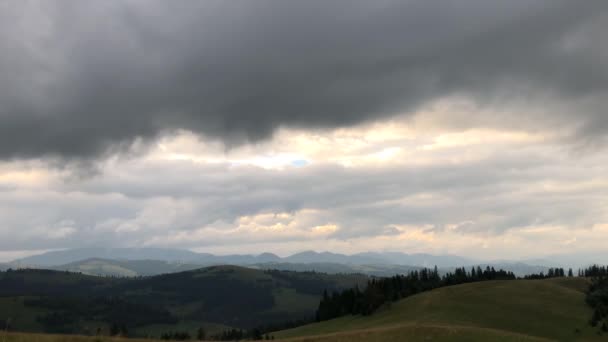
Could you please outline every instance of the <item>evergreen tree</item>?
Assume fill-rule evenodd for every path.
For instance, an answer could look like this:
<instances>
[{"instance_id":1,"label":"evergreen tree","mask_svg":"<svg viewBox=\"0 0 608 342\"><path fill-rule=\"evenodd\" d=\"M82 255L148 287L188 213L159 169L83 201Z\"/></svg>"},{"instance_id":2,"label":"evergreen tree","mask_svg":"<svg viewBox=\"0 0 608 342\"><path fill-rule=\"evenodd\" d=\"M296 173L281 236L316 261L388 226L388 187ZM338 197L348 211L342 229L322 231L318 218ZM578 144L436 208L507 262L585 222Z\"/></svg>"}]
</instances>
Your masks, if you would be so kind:
<instances>
[{"instance_id":1,"label":"evergreen tree","mask_svg":"<svg viewBox=\"0 0 608 342\"><path fill-rule=\"evenodd\" d=\"M110 327L110 336L117 336L120 332L120 328L118 324L116 323L112 323Z\"/></svg>"},{"instance_id":2,"label":"evergreen tree","mask_svg":"<svg viewBox=\"0 0 608 342\"><path fill-rule=\"evenodd\" d=\"M591 326L596 327L601 319L601 315L600 311L596 308L596 310L594 310L594 312L590 322Z\"/></svg>"},{"instance_id":3,"label":"evergreen tree","mask_svg":"<svg viewBox=\"0 0 608 342\"><path fill-rule=\"evenodd\" d=\"M206 339L206 332L203 327L200 327L197 332L197 338L200 342L201 341Z\"/></svg>"},{"instance_id":4,"label":"evergreen tree","mask_svg":"<svg viewBox=\"0 0 608 342\"><path fill-rule=\"evenodd\" d=\"M479 266L468 273L464 267L457 268L452 272L447 273L443 276L439 276L437 269L424 269L413 271L408 274L385 278L373 278L369 281L365 290L361 291L357 287L339 292L334 292L330 297L325 290L315 315L316 321L322 321L349 314L369 315L381 306L414 294L440 287L470 282L495 279L500 280L517 279L513 273L502 270L498 270L488 266L484 273Z\"/></svg>"},{"instance_id":5,"label":"evergreen tree","mask_svg":"<svg viewBox=\"0 0 608 342\"><path fill-rule=\"evenodd\" d=\"M263 338L261 331L257 328L256 328L252 330L251 336L253 340L262 340Z\"/></svg>"}]
</instances>

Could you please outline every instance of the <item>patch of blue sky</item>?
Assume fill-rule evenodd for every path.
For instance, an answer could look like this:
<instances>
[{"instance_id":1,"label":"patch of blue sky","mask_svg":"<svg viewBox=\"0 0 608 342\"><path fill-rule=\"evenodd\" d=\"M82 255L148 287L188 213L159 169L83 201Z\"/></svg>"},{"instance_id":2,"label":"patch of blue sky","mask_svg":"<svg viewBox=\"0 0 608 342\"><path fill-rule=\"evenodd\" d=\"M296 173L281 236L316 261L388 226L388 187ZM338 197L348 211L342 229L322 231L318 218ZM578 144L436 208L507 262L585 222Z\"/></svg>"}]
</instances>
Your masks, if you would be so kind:
<instances>
[{"instance_id":1,"label":"patch of blue sky","mask_svg":"<svg viewBox=\"0 0 608 342\"><path fill-rule=\"evenodd\" d=\"M293 166L298 167L303 167L308 165L311 163L308 161L303 159L300 159L296 160L292 160L290 164Z\"/></svg>"}]
</instances>

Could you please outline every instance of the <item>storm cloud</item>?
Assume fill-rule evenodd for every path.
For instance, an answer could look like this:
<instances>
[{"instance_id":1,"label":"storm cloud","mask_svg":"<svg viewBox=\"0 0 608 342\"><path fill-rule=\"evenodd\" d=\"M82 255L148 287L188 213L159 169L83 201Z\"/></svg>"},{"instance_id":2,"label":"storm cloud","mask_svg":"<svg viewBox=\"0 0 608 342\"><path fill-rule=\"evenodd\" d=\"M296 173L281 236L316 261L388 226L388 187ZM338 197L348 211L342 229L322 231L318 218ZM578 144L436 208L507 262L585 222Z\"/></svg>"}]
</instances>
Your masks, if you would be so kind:
<instances>
[{"instance_id":1,"label":"storm cloud","mask_svg":"<svg viewBox=\"0 0 608 342\"><path fill-rule=\"evenodd\" d=\"M523 101L540 108L566 103L568 110L544 112L538 120L527 115L483 118L483 126L526 123L526 127L543 126L548 120L560 127L570 127L576 140L604 137L608 123L605 98L608 88L608 48L604 36L608 29L608 2L599 1L408 1L114 1L7 1L0 4L0 156L4 160L52 157L80 160L110 155L183 129L223 142L229 146L269 139L280 127L333 129L415 112L422 105L450 96L464 96L481 105L508 106L510 101ZM477 125L473 122L460 122L467 128Z\"/></svg>"}]
</instances>

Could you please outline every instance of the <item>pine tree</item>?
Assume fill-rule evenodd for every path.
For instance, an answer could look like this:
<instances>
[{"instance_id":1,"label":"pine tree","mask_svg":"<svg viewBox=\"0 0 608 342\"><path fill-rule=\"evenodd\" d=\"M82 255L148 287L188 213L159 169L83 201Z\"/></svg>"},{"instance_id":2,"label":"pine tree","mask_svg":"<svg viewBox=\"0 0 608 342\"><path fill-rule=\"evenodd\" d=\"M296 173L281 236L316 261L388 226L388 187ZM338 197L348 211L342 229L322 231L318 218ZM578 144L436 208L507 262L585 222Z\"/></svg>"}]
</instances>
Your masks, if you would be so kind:
<instances>
[{"instance_id":1,"label":"pine tree","mask_svg":"<svg viewBox=\"0 0 608 342\"><path fill-rule=\"evenodd\" d=\"M595 309L592 318L590 322L591 326L596 327L601 319L601 315L598 309Z\"/></svg>"},{"instance_id":2,"label":"pine tree","mask_svg":"<svg viewBox=\"0 0 608 342\"><path fill-rule=\"evenodd\" d=\"M128 331L126 325L123 323L120 327L120 335L123 337L128 337Z\"/></svg>"},{"instance_id":3,"label":"pine tree","mask_svg":"<svg viewBox=\"0 0 608 342\"><path fill-rule=\"evenodd\" d=\"M203 327L200 327L197 332L197 338L200 342L201 341L206 339L206 333Z\"/></svg>"},{"instance_id":4,"label":"pine tree","mask_svg":"<svg viewBox=\"0 0 608 342\"><path fill-rule=\"evenodd\" d=\"M120 332L120 328L117 323L112 323L110 329L110 336L115 336L119 334Z\"/></svg>"},{"instance_id":5,"label":"pine tree","mask_svg":"<svg viewBox=\"0 0 608 342\"><path fill-rule=\"evenodd\" d=\"M262 334L260 330L256 328L252 330L252 339L255 340L262 340Z\"/></svg>"}]
</instances>

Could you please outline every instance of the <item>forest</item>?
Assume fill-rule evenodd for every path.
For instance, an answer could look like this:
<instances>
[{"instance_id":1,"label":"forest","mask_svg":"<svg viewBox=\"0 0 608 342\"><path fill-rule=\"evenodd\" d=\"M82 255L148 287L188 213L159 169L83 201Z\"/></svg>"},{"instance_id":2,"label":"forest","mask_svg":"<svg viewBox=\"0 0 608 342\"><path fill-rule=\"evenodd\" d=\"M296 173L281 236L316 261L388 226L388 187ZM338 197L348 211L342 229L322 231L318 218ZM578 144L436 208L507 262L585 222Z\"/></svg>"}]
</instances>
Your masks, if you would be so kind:
<instances>
[{"instance_id":1,"label":"forest","mask_svg":"<svg viewBox=\"0 0 608 342\"><path fill-rule=\"evenodd\" d=\"M594 265L582 271L582 274L586 277L591 277L592 281L586 297L586 301L593 309L593 315L590 320L590 324L594 327L599 326L603 332L608 332L608 268L605 266L600 266Z\"/></svg>"},{"instance_id":2,"label":"forest","mask_svg":"<svg viewBox=\"0 0 608 342\"><path fill-rule=\"evenodd\" d=\"M128 337L143 336L135 332L140 328L152 325L177 325L183 317L175 315L176 309L192 308L189 314L193 321L221 323L230 328L209 333L202 325L197 331L167 330L156 336L166 340L186 340L203 337L212 340L273 339L273 332L348 315L370 316L381 307L410 296L442 287L468 283L498 280L515 281L531 281L542 279L575 276L573 269L551 268L545 273L531 274L518 279L512 272L490 267L482 268L478 266L468 269L461 267L441 275L437 268L425 268L390 277L371 277L359 278L347 275L331 276L313 272L260 271L235 267L218 267L158 276L132 278L94 277L75 273L28 269L0 272L0 297L23 297L24 307L41 310L35 319L47 333L82 333L81 322L99 322L108 327L107 333L97 326L91 333ZM593 266L577 271L576 276L591 279L585 300L593 309L593 316L589 318L589 325L608 332L608 271L606 267ZM289 289L296 294L320 298L317 308L295 315L274 315L263 314L276 307L276 289Z\"/></svg>"},{"instance_id":3,"label":"forest","mask_svg":"<svg viewBox=\"0 0 608 342\"><path fill-rule=\"evenodd\" d=\"M129 278L99 277L67 272L31 269L8 270L0 273L0 298L22 298L19 302L32 318L31 323L24 325L23 319L12 323L16 328L34 332L69 333L92 333L101 328L101 334L137 336L145 336L147 327L157 325L171 326L183 322L205 322L248 331L260 326L276 325L291 321L309 320L313 315L317 300L325 289L340 290L364 282L367 277L359 275L328 275L310 272L266 271L230 266L218 266L189 271L156 276ZM289 307L294 300L299 305L295 308ZM186 336L174 331L172 336Z\"/></svg>"}]
</instances>

